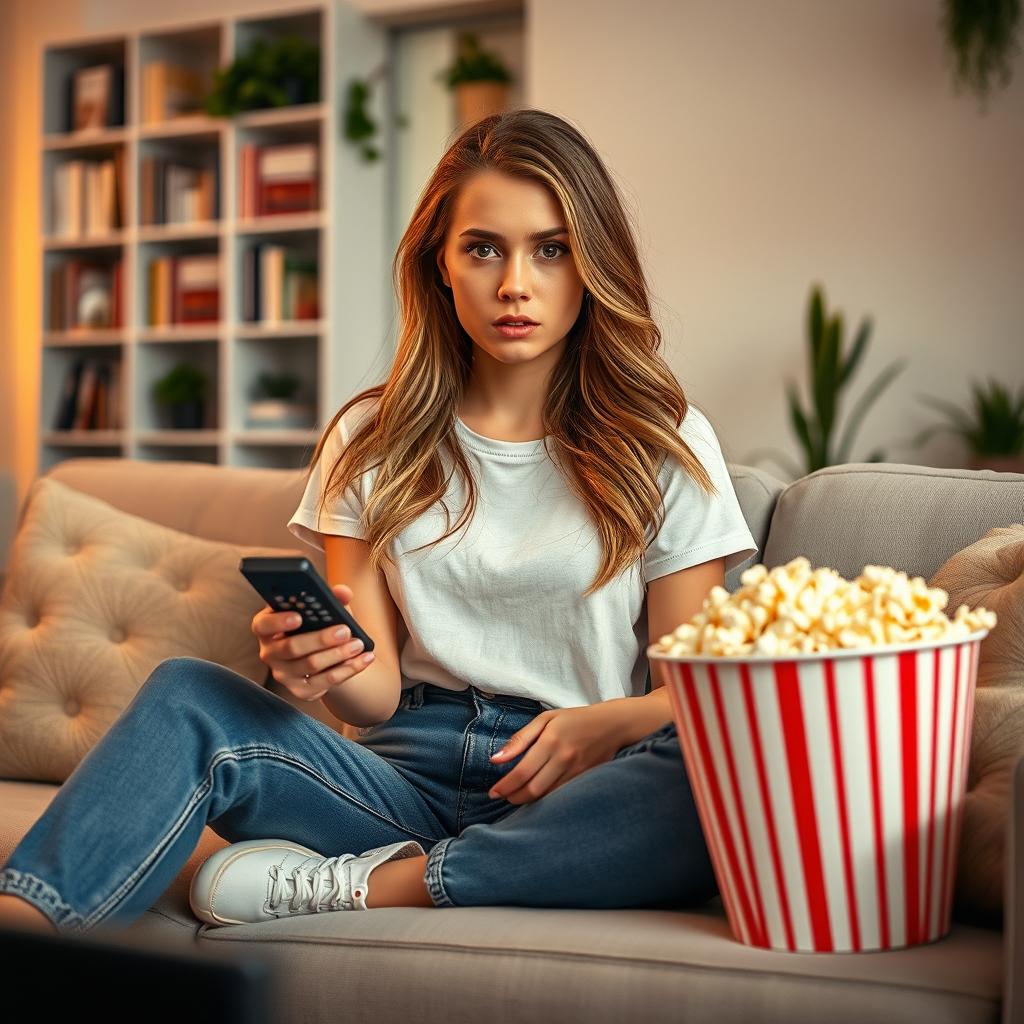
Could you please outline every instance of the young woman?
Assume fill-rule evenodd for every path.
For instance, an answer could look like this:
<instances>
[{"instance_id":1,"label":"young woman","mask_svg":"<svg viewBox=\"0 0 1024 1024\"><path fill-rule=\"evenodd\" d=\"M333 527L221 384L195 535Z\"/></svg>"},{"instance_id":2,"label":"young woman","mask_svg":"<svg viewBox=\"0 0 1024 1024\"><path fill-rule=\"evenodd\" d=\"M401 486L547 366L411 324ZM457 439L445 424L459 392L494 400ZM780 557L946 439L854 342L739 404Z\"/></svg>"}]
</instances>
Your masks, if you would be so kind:
<instances>
[{"instance_id":1,"label":"young woman","mask_svg":"<svg viewBox=\"0 0 1024 1024\"><path fill-rule=\"evenodd\" d=\"M325 706L359 731L358 743L221 665L193 658L165 659L67 781L0 871L0 922L34 919L62 932L129 923L151 906L180 872L207 825L228 841L192 878L191 907L201 919L217 926L334 910L397 906L635 907L701 904L718 892L664 687L647 690L647 645L693 615L726 571L759 550L742 515L715 432L664 363L634 238L613 182L597 153L574 126L542 109L521 109L480 119L456 140L427 181L392 268L401 307L401 334L388 379L347 401L322 433L290 531L325 555L331 587L376 642L370 663L333 629L291 636L289 614L264 607L252 620L263 660L290 693Z\"/></svg>"}]
</instances>

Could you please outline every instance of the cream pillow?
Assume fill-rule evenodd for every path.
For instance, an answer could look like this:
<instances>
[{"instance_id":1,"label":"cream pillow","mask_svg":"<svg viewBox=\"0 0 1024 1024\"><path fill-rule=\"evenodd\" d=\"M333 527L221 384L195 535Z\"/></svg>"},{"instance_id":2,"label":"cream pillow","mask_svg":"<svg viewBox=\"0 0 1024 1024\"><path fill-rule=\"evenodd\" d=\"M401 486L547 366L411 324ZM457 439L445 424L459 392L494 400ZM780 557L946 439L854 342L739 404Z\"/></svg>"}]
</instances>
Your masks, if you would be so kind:
<instances>
[{"instance_id":1,"label":"cream pillow","mask_svg":"<svg viewBox=\"0 0 1024 1024\"><path fill-rule=\"evenodd\" d=\"M12 548L0 609L0 778L62 783L123 710L158 663L173 656L195 656L223 665L264 686L268 673L251 630L252 617L265 603L237 569L243 555L295 555L295 549L244 547L200 539L117 509L108 503L44 476L33 482Z\"/></svg>"},{"instance_id":2,"label":"cream pillow","mask_svg":"<svg viewBox=\"0 0 1024 1024\"><path fill-rule=\"evenodd\" d=\"M934 575L928 584L948 591L947 615L962 603L972 607L980 605L995 612L999 621L980 646L966 798L956 877L955 905L956 917L1001 927L1004 897L1004 855L1013 766L1024 753L1024 523L989 530L980 540L953 555Z\"/></svg>"}]
</instances>

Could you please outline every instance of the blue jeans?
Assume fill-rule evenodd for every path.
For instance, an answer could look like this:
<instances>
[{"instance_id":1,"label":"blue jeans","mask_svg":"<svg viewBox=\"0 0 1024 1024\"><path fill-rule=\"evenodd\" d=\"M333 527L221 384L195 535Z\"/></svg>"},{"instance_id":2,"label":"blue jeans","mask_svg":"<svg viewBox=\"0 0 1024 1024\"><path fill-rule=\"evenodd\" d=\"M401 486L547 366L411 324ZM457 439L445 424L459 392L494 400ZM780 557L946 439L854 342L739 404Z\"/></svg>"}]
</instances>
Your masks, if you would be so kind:
<instances>
[{"instance_id":1,"label":"blue jeans","mask_svg":"<svg viewBox=\"0 0 1024 1024\"><path fill-rule=\"evenodd\" d=\"M435 906L507 905L590 908L693 905L708 901L718 890L673 723L666 725L534 801L519 805L488 797L488 790L525 755L498 766L488 758L544 708L534 700L489 694L474 686L457 693L423 682L405 691L391 719L364 730L356 743L234 671L200 658L176 657L160 662L106 733L88 752L0 869L0 891L21 895L49 917L60 932L82 932L101 924L121 927L142 915L163 894L191 856L206 826L230 842L256 838L287 838L329 857L414 839L429 853L423 878Z\"/></svg>"}]
</instances>

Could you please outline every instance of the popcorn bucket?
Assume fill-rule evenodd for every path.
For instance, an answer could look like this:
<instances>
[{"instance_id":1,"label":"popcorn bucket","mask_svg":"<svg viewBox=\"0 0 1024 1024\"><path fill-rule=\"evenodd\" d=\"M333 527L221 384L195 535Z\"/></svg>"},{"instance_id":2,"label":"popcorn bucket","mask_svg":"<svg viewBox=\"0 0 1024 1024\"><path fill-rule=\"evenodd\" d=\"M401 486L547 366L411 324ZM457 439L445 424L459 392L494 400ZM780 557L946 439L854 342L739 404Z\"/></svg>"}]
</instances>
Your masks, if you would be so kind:
<instances>
[{"instance_id":1,"label":"popcorn bucket","mask_svg":"<svg viewBox=\"0 0 1024 1024\"><path fill-rule=\"evenodd\" d=\"M979 649L987 628L947 640L770 656L669 655L648 648L649 659L668 689L682 752L733 936L747 945L792 952L857 952L894 949L933 941L948 934L967 773Z\"/></svg>"}]
</instances>

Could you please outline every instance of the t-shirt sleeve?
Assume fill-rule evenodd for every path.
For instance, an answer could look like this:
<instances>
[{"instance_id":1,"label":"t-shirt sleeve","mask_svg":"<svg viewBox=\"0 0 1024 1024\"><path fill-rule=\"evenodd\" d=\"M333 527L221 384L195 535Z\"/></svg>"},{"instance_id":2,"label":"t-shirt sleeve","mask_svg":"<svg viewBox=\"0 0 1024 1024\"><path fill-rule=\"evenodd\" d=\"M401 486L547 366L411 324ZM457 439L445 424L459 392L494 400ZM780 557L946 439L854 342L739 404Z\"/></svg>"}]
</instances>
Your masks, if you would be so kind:
<instances>
[{"instance_id":1,"label":"t-shirt sleeve","mask_svg":"<svg viewBox=\"0 0 1024 1024\"><path fill-rule=\"evenodd\" d=\"M708 473L717 490L717 495L708 495L673 456L667 457L658 476L665 507L663 525L647 546L644 562L645 582L724 555L726 572L759 550L743 515L717 436L706 416L691 403L680 427L680 434ZM647 528L649 536L657 524Z\"/></svg>"},{"instance_id":2,"label":"t-shirt sleeve","mask_svg":"<svg viewBox=\"0 0 1024 1024\"><path fill-rule=\"evenodd\" d=\"M331 470L349 440L348 420L351 414L351 409L333 427L308 480L298 507L287 524L287 528L294 536L318 550L325 551L323 533L366 539L361 522L361 513L365 497L362 486L366 478L365 472L356 484L350 484L340 496L335 496L325 501L318 516L322 493Z\"/></svg>"}]
</instances>

